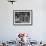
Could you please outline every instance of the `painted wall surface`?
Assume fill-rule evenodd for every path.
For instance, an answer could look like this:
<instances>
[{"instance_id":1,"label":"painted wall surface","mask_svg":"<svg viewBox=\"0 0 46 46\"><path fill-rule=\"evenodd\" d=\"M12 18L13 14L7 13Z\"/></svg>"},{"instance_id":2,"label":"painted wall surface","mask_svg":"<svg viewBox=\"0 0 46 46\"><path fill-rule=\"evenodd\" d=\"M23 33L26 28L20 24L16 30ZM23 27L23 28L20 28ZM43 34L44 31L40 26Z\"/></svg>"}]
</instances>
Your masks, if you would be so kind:
<instances>
[{"instance_id":1,"label":"painted wall surface","mask_svg":"<svg viewBox=\"0 0 46 46\"><path fill-rule=\"evenodd\" d=\"M39 41L44 40L42 41L46 40L46 0L16 0L16 1L13 5L9 2L6 0L0 0L0 40L15 40L15 39L17 36L18 32L25 32L30 34L32 39L35 40ZM14 26L13 23L13 10L33 10L33 22L32 26Z\"/></svg>"}]
</instances>

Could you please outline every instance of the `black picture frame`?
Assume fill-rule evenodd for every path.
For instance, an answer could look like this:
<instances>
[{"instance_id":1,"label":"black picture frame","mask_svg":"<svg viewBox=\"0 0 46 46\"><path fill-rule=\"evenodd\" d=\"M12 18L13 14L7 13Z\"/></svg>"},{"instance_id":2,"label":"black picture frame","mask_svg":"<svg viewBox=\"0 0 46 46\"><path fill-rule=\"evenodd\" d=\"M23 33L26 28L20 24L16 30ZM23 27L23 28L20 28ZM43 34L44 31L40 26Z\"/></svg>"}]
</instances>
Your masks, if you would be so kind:
<instances>
[{"instance_id":1,"label":"black picture frame","mask_svg":"<svg viewBox=\"0 0 46 46\"><path fill-rule=\"evenodd\" d=\"M32 25L33 23L33 11L31 10L13 10L13 25L19 25L17 26L21 25L25 26L26 25Z\"/></svg>"}]
</instances>

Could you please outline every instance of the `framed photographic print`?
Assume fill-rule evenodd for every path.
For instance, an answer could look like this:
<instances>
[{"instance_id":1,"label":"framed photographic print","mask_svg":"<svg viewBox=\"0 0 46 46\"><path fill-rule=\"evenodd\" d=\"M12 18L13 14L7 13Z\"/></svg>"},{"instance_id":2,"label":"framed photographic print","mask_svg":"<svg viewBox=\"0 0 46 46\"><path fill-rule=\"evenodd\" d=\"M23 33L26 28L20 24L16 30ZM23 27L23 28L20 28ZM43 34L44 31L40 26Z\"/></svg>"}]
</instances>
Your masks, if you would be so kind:
<instances>
[{"instance_id":1,"label":"framed photographic print","mask_svg":"<svg viewBox=\"0 0 46 46\"><path fill-rule=\"evenodd\" d=\"M16 25L32 25L32 10L13 10L13 24Z\"/></svg>"}]
</instances>

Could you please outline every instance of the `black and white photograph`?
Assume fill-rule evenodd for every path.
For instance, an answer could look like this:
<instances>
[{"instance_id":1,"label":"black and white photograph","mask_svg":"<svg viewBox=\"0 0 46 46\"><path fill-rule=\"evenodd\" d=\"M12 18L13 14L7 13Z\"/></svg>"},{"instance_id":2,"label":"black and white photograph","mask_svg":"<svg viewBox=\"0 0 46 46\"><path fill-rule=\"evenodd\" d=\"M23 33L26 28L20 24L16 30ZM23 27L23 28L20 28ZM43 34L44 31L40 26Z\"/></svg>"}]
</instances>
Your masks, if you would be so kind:
<instances>
[{"instance_id":1,"label":"black and white photograph","mask_svg":"<svg viewBox=\"0 0 46 46\"><path fill-rule=\"evenodd\" d=\"M13 13L13 24L18 24L23 25L28 24L26 25L31 24L33 24L31 22L32 14L32 10L14 10Z\"/></svg>"}]
</instances>

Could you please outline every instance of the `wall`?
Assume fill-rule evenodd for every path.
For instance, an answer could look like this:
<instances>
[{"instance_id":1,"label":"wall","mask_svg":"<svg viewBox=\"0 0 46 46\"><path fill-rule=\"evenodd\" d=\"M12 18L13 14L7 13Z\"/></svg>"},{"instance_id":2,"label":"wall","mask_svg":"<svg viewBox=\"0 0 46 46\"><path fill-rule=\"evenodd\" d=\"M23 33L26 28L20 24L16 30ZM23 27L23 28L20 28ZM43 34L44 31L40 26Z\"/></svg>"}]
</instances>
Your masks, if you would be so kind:
<instances>
[{"instance_id":1,"label":"wall","mask_svg":"<svg viewBox=\"0 0 46 46\"><path fill-rule=\"evenodd\" d=\"M31 37L33 40L38 40L36 41L44 40L42 41L46 40L46 0L17 0L16 3L15 2L13 6L10 2L9 2L6 0L0 0L0 40L12 40L10 39L14 40L15 40L15 39L17 36L18 32L23 32L30 33ZM33 25L31 26L14 26L13 23L13 10L23 10L21 9L32 10L33 10Z\"/></svg>"}]
</instances>

